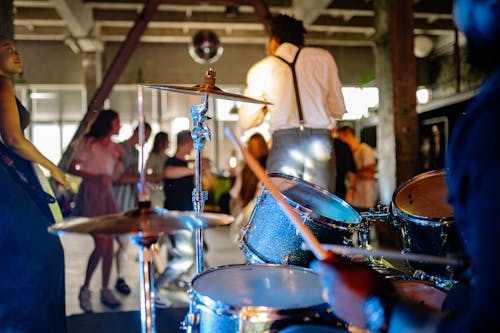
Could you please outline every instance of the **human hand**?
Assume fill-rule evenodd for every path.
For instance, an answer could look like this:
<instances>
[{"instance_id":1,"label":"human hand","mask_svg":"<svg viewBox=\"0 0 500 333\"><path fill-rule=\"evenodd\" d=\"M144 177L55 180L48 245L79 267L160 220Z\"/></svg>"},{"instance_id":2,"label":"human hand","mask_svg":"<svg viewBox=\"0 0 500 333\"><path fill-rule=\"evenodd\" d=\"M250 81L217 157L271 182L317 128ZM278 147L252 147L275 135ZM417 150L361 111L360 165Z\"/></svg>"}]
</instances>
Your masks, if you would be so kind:
<instances>
[{"instance_id":1,"label":"human hand","mask_svg":"<svg viewBox=\"0 0 500 333\"><path fill-rule=\"evenodd\" d=\"M162 176L154 173L152 174L146 175L146 181L153 183L160 183L162 180Z\"/></svg>"},{"instance_id":2,"label":"human hand","mask_svg":"<svg viewBox=\"0 0 500 333\"><path fill-rule=\"evenodd\" d=\"M357 327L366 327L363 309L365 302L370 295L379 295L393 290L392 284L381 275L370 268L363 262L354 262L339 256L329 251L328 258L322 261L316 261L311 264L311 268L320 275L320 279L323 290L323 296L332 308L336 315L347 322Z\"/></svg>"},{"instance_id":3,"label":"human hand","mask_svg":"<svg viewBox=\"0 0 500 333\"><path fill-rule=\"evenodd\" d=\"M52 179L65 188L69 188L69 184L66 178L66 176L64 172L59 168L57 167L55 167L49 170Z\"/></svg>"},{"instance_id":4,"label":"human hand","mask_svg":"<svg viewBox=\"0 0 500 333\"><path fill-rule=\"evenodd\" d=\"M345 201L350 204L354 203L353 202L354 197L354 193L355 193L353 189L350 189L346 192L345 197Z\"/></svg>"}]
</instances>

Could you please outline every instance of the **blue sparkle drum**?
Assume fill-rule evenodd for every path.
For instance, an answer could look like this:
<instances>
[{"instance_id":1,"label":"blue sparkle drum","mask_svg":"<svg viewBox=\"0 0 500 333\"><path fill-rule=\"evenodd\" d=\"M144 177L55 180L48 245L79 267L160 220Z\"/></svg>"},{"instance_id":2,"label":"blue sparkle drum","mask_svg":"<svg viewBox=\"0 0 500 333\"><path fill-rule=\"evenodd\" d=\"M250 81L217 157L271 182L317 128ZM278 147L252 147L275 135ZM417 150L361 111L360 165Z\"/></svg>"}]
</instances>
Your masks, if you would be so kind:
<instances>
[{"instance_id":1,"label":"blue sparkle drum","mask_svg":"<svg viewBox=\"0 0 500 333\"><path fill-rule=\"evenodd\" d=\"M292 266L243 264L224 266L205 270L194 277L188 294L190 299L191 310L197 318L193 332L203 333L226 332L242 332L246 333L255 332L277 332L286 327L300 323L324 324L332 327L345 328L346 324L331 314L331 310L322 297L322 289L318 275L310 270L302 267Z\"/></svg>"},{"instance_id":2,"label":"blue sparkle drum","mask_svg":"<svg viewBox=\"0 0 500 333\"><path fill-rule=\"evenodd\" d=\"M453 207L448 204L446 200L447 193L446 174L445 170L435 170L420 174L402 184L393 195L391 206L392 213L401 229L405 253L423 254L446 257L450 255L459 257L463 251L463 247L454 223L454 214ZM448 278L453 276L451 268L444 265L413 262L408 262L407 266L413 270L420 270L429 274Z\"/></svg>"},{"instance_id":3,"label":"blue sparkle drum","mask_svg":"<svg viewBox=\"0 0 500 333\"><path fill-rule=\"evenodd\" d=\"M287 264L308 267L310 262L314 257L311 252L302 249L302 240L293 223L283 211L278 203L268 189L263 186L249 219L240 234L239 244L248 260L252 263L262 263ZM271 180L285 200L299 216L302 221L318 239L322 243L349 245L353 235L357 231L361 221L361 216L346 202L318 186L294 177L280 174L268 174Z\"/></svg>"}]
</instances>

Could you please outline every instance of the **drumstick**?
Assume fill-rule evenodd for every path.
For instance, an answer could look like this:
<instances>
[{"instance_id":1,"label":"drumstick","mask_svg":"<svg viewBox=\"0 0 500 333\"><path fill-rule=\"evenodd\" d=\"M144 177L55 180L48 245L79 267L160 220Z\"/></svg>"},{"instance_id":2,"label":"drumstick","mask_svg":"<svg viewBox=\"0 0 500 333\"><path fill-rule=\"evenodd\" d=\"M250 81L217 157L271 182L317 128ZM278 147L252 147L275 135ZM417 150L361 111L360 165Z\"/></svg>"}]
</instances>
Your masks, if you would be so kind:
<instances>
[{"instance_id":1,"label":"drumstick","mask_svg":"<svg viewBox=\"0 0 500 333\"><path fill-rule=\"evenodd\" d=\"M247 164L259 179L263 183L279 204L282 209L291 220L301 235L304 241L318 259L323 260L327 259L327 251L324 250L318 240L310 230L303 222L283 197L272 181L268 176L257 160L253 157L234 134L230 128L226 127L225 129L225 133L236 147L238 148L243 155Z\"/></svg>"},{"instance_id":2,"label":"drumstick","mask_svg":"<svg viewBox=\"0 0 500 333\"><path fill-rule=\"evenodd\" d=\"M389 250L370 250L363 248L358 248L332 244L321 244L324 250L329 250L337 254L350 256L357 255L378 257L382 257L388 259L396 259L413 261L456 266L460 266L465 264L464 260L453 258L448 258L430 255L420 254L403 254L397 251ZM305 243L303 247L307 248L308 247Z\"/></svg>"}]
</instances>

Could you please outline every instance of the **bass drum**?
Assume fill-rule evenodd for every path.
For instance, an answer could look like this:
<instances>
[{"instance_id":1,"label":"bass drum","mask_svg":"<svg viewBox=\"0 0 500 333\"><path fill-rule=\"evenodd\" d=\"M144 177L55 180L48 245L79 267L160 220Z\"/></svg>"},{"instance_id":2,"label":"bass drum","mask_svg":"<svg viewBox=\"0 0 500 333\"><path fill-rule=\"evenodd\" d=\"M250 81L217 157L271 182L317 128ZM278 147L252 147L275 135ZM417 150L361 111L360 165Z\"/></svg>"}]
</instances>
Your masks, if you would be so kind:
<instances>
[{"instance_id":1,"label":"bass drum","mask_svg":"<svg viewBox=\"0 0 500 333\"><path fill-rule=\"evenodd\" d=\"M314 258L310 251L306 251L301 248L302 240L293 223L283 211L273 195L263 186L249 219L241 232L239 243L247 259L252 263L265 263L297 265L307 267ZM271 180L286 201L300 217L303 222L318 239L320 243L341 244L345 245L349 244L353 235L358 229L361 219L360 215L348 204L339 198L325 190L315 185L294 177L280 174L268 174Z\"/></svg>"},{"instance_id":2,"label":"bass drum","mask_svg":"<svg viewBox=\"0 0 500 333\"><path fill-rule=\"evenodd\" d=\"M248 264L244 265L232 265L209 269L200 273L194 277L189 292L191 309L198 319L192 331L203 333L226 332L241 332L245 333L256 332L277 332L286 327L297 324L315 324L346 329L347 325L332 315L331 310L322 297L322 289L318 275L310 270L300 267L292 266Z\"/></svg>"},{"instance_id":3,"label":"bass drum","mask_svg":"<svg viewBox=\"0 0 500 333\"><path fill-rule=\"evenodd\" d=\"M445 257L449 255L458 256L463 253L463 248L455 226L453 208L446 202L447 190L445 170L437 170L423 173L402 184L394 193L391 205L392 214L396 219L401 228L405 252L410 253L431 255ZM429 274L447 278L451 278L453 274L450 267L437 264L428 264L412 262L407 262L408 267L413 270L421 270Z\"/></svg>"}]
</instances>

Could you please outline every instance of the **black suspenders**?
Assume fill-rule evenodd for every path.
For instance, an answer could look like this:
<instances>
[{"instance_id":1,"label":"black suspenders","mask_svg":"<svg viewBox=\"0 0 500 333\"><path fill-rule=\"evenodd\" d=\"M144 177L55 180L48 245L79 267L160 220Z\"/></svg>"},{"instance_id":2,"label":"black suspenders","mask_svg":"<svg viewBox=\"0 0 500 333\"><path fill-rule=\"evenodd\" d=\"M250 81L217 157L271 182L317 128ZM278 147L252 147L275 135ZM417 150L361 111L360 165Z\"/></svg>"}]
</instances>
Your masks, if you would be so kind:
<instances>
[{"instance_id":1,"label":"black suspenders","mask_svg":"<svg viewBox=\"0 0 500 333\"><path fill-rule=\"evenodd\" d=\"M295 68L295 64L297 60L299 53L303 49L299 48L296 54L292 63L289 63L285 60L279 56L276 55L274 56L286 63L291 69L293 77L293 81L295 90L295 93L298 110L299 121L301 130L303 130L305 122L303 115L298 86L298 85Z\"/></svg>"}]
</instances>

